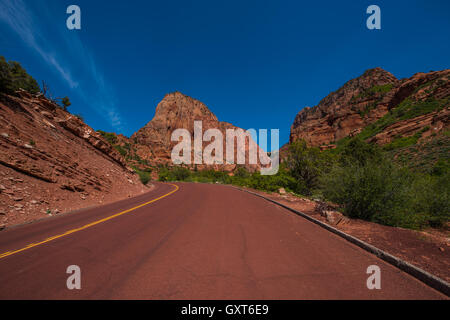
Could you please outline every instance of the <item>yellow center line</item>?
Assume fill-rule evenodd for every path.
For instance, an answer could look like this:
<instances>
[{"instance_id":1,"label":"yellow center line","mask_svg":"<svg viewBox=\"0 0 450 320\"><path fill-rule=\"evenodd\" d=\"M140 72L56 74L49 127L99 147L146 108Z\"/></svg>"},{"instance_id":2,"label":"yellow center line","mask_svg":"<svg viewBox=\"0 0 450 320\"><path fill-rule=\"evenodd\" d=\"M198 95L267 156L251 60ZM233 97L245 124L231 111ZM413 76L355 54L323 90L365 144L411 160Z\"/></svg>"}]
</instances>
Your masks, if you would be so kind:
<instances>
[{"instance_id":1,"label":"yellow center line","mask_svg":"<svg viewBox=\"0 0 450 320\"><path fill-rule=\"evenodd\" d=\"M81 227L73 229L59 235L53 236L46 239L40 242L30 244L24 247L25 248L18 249L14 251L10 251L0 254L0 259L26 250L40 245L54 240L91 227L101 223L115 218L122 215L130 212L166 197L178 191L179 187L173 184L169 184L175 187L175 189L168 193L144 203L130 209L128 209L110 216L93 222L85 225Z\"/></svg>"}]
</instances>

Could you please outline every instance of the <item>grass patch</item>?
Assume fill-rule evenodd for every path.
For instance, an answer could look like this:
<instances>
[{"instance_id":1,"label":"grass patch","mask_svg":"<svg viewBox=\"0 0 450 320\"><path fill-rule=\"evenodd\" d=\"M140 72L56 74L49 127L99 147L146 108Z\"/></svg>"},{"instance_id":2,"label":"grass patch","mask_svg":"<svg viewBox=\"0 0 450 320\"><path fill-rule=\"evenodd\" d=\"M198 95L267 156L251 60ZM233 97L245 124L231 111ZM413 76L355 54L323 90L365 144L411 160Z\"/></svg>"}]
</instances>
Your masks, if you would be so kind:
<instances>
[{"instance_id":1,"label":"grass patch","mask_svg":"<svg viewBox=\"0 0 450 320\"><path fill-rule=\"evenodd\" d=\"M408 137L400 137L395 139L390 143L386 145L383 146L383 149L387 151L395 150L396 149L408 147L417 144L417 143L421 136L421 132L418 132L412 136Z\"/></svg>"}]
</instances>

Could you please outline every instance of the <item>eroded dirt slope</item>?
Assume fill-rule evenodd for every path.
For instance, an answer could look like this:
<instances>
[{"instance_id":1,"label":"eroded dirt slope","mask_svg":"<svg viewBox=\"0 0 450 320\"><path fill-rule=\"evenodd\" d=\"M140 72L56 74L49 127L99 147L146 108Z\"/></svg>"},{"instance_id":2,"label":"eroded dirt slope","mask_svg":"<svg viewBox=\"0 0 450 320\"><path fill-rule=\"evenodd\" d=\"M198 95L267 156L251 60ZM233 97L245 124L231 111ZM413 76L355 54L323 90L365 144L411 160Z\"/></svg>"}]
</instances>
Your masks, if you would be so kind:
<instances>
[{"instance_id":1,"label":"eroded dirt slope","mask_svg":"<svg viewBox=\"0 0 450 320\"><path fill-rule=\"evenodd\" d=\"M56 104L42 96L34 96L22 91L19 97L0 94L0 228L33 220L43 217L116 200L145 192L149 188L142 185L138 176L126 165L122 156L96 132L77 117L65 111Z\"/></svg>"}]
</instances>

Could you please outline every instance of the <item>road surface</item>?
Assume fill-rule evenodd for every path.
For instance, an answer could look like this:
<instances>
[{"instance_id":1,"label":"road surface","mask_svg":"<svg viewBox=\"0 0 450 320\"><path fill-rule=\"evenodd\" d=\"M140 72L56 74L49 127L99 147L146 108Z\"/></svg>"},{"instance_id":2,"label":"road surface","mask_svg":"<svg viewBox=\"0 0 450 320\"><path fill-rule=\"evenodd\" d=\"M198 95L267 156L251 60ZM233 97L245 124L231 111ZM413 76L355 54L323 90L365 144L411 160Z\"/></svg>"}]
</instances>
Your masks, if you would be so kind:
<instances>
[{"instance_id":1,"label":"road surface","mask_svg":"<svg viewBox=\"0 0 450 320\"><path fill-rule=\"evenodd\" d=\"M223 185L177 183L176 185L157 183L155 189L147 194L115 203L47 219L0 232L0 299L446 299L443 295L412 277L332 233L274 204L253 195ZM381 271L381 290L368 290L366 283L369 276L366 272L369 265L377 265ZM69 276L66 272L69 265L78 265L81 271L81 289L68 290L66 283Z\"/></svg>"}]
</instances>

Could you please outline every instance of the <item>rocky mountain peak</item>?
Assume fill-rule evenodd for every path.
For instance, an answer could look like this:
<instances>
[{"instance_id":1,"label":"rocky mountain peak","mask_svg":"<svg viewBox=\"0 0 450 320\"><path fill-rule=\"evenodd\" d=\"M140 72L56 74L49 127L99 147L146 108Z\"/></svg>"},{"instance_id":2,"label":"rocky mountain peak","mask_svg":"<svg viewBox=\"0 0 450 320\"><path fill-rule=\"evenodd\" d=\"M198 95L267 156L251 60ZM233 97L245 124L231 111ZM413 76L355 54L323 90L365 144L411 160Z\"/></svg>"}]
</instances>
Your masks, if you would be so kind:
<instances>
[{"instance_id":1,"label":"rocky mountain peak","mask_svg":"<svg viewBox=\"0 0 450 320\"><path fill-rule=\"evenodd\" d=\"M203 127L219 127L217 118L209 109L205 104L180 92L173 92L166 95L157 105L153 119L142 128L132 135L131 139L140 146L139 155L144 159L152 160L156 156L162 159L166 159L170 158L170 151L173 145L170 139L172 132L176 129L183 128L193 133L194 127L194 121L198 120L203 122Z\"/></svg>"},{"instance_id":2,"label":"rocky mountain peak","mask_svg":"<svg viewBox=\"0 0 450 320\"><path fill-rule=\"evenodd\" d=\"M321 110L326 110L350 102L351 99L358 95L362 95L368 90L376 86L381 86L389 84L395 85L400 81L395 76L379 67L367 70L360 76L348 81L340 88L336 91L332 92L328 96L321 100L318 106Z\"/></svg>"},{"instance_id":3,"label":"rocky mountain peak","mask_svg":"<svg viewBox=\"0 0 450 320\"><path fill-rule=\"evenodd\" d=\"M194 135L194 121L202 121L202 131L209 129L219 129L225 138L227 129L238 129L229 123L219 121L216 117L205 104L180 92L173 92L166 95L157 105L154 118L143 127L131 136L130 141L137 156L153 165L164 164L171 164L171 151L176 143L171 140L172 132L177 129L185 129L189 131L192 138ZM215 169L233 170L237 165L223 164L225 165L215 165ZM254 170L259 165L249 165L247 169ZM238 152L248 152L248 145L246 149ZM197 167L201 169L202 165Z\"/></svg>"},{"instance_id":4,"label":"rocky mountain peak","mask_svg":"<svg viewBox=\"0 0 450 320\"><path fill-rule=\"evenodd\" d=\"M200 101L183 94L183 93L177 91L172 93L166 94L159 104L157 105L154 118L145 126L162 126L174 128L180 128L182 125L187 124L189 128L194 120L218 121L216 116L211 112L207 106ZM184 123L187 119L190 122L188 123Z\"/></svg>"}]
</instances>

